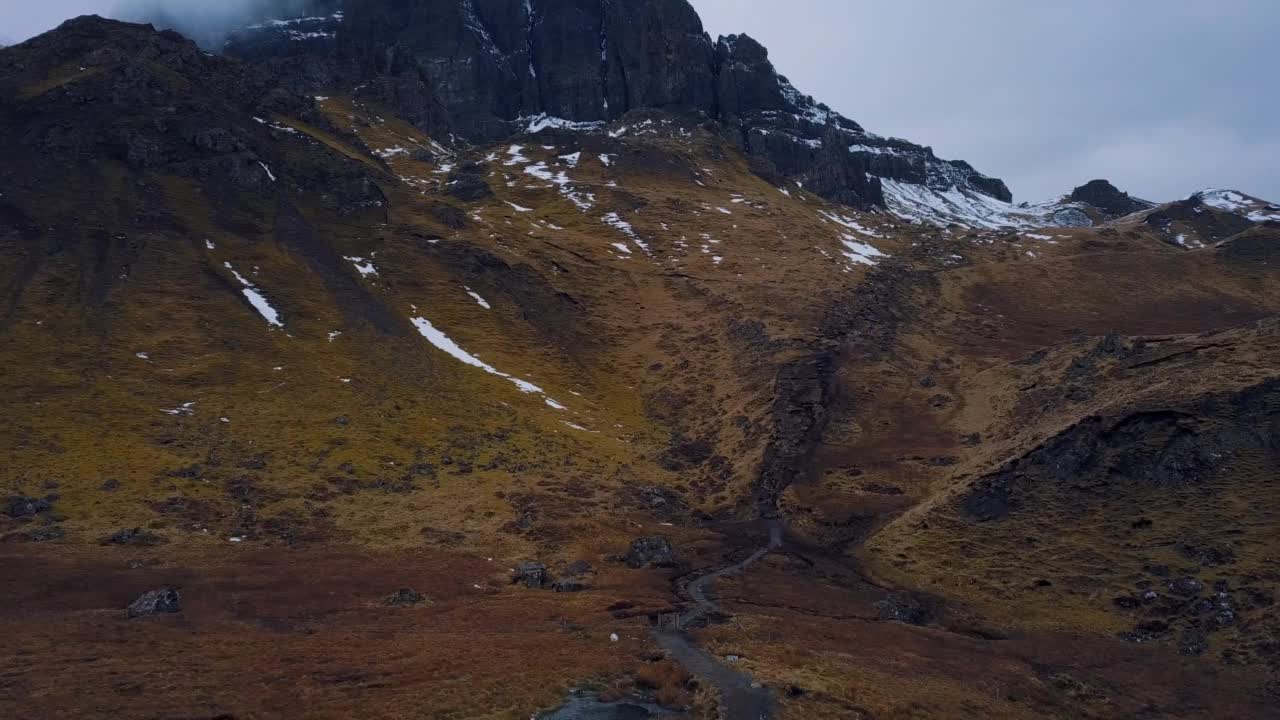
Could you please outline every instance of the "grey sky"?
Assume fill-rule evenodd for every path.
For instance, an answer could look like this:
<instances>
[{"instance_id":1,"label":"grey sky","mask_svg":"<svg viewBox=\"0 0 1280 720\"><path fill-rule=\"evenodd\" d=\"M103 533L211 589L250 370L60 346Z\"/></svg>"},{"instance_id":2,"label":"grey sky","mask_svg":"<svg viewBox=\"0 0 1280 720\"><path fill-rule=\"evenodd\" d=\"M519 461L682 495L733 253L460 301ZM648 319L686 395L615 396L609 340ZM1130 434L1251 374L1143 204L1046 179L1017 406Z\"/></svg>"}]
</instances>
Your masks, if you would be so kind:
<instances>
[{"instance_id":1,"label":"grey sky","mask_svg":"<svg viewBox=\"0 0 1280 720\"><path fill-rule=\"evenodd\" d=\"M1280 22L1280 4L1274 0L746 0L692 0L712 35L744 31L768 47L775 65L801 89L873 131L933 146L940 157L966 159L982 171L1006 180L1018 201L1054 197L1093 177L1105 177L1134 194L1156 200L1170 200L1208 186L1229 187L1280 202Z\"/></svg>"},{"instance_id":2,"label":"grey sky","mask_svg":"<svg viewBox=\"0 0 1280 720\"><path fill-rule=\"evenodd\" d=\"M777 67L801 89L876 132L933 146L941 157L966 159L984 172L1006 179L1018 200L1039 200L1059 194L1091 178L1104 176L1135 195L1166 201L1208 186L1230 187L1280 202L1280 86L1274 74L1280 62L1280 4L1272 0L791 0L692 0L712 35L746 32L767 46ZM90 12L109 14L119 0L0 0L0 36L17 41L51 28L67 17Z\"/></svg>"},{"instance_id":3,"label":"grey sky","mask_svg":"<svg viewBox=\"0 0 1280 720\"><path fill-rule=\"evenodd\" d=\"M62 21L70 17L88 13L104 13L111 0L41 0L37 2L29 2L25 0L3 0L0 4L0 42L18 42L57 26Z\"/></svg>"}]
</instances>

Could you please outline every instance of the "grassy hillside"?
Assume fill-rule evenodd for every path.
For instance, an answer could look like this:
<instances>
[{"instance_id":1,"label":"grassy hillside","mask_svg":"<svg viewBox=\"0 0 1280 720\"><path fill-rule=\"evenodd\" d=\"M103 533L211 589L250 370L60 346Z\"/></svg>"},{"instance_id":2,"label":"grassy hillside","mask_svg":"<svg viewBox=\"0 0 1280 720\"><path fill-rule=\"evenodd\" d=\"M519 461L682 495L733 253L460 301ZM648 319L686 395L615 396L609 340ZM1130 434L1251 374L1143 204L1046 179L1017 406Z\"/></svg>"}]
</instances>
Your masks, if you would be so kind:
<instances>
[{"instance_id":1,"label":"grassy hillside","mask_svg":"<svg viewBox=\"0 0 1280 720\"><path fill-rule=\"evenodd\" d=\"M743 556L762 542L761 512L782 519L786 547L716 590L730 620L692 631L702 645L737 662L776 692L782 717L1257 717L1275 704L1276 491L1277 233L1273 222L1236 227L1221 209L1176 228L1200 242L1170 243L1165 229L1130 218L1103 226L1018 233L930 227L832 205L796 186L766 183L720 126L641 112L594 132L548 129L490 146L462 146L426 136L386 108L336 90L318 98L283 96L249 70L153 33L122 33L116 53L84 40L3 55L0 191L0 452L0 605L12 652L1 664L5 716L524 718L557 705L572 686L619 696L638 690L710 718L716 695L660 654L648 631L659 614L689 605L688 578ZM668 536L680 558L671 567L632 569L620 560L636 537ZM179 587L185 609L173 617L126 619L124 608L146 589ZM514 567L535 560L578 593L531 589L511 582ZM402 587L426 596L411 609L384 602Z\"/></svg>"}]
</instances>

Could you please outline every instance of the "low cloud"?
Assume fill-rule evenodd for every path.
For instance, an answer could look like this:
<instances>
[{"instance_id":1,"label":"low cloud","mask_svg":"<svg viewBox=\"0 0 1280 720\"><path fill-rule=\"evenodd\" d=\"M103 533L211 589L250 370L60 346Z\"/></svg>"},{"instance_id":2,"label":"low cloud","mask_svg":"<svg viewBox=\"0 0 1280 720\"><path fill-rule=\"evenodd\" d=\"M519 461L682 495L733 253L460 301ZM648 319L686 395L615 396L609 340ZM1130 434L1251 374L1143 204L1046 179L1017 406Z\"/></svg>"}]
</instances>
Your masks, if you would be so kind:
<instances>
[{"instance_id":1,"label":"low cloud","mask_svg":"<svg viewBox=\"0 0 1280 720\"><path fill-rule=\"evenodd\" d=\"M228 34L241 27L272 17L290 17L304 12L314 4L314 0L217 0L213 3L206 0L119 0L110 16L123 20L150 23L158 27L177 30L208 49L220 49Z\"/></svg>"}]
</instances>

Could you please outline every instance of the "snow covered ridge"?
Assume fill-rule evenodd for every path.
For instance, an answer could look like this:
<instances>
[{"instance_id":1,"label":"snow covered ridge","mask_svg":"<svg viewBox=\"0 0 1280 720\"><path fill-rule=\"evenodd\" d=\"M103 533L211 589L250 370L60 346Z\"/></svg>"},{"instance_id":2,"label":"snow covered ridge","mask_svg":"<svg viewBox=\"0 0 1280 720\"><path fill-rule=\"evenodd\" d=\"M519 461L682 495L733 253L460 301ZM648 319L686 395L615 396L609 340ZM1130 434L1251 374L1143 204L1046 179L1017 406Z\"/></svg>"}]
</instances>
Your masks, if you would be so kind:
<instances>
[{"instance_id":1,"label":"snow covered ridge","mask_svg":"<svg viewBox=\"0 0 1280 720\"><path fill-rule=\"evenodd\" d=\"M943 227L954 225L975 229L990 230L1010 229L1017 230L1058 227L1088 227L1094 224L1083 203L1071 202L1066 196L1040 203L1011 204L960 186L939 190L928 186L885 179L882 183L887 209L896 216L909 222ZM1280 221L1280 205L1264 201L1233 190L1212 189L1195 193L1189 199L1219 210L1235 214L1252 222ZM1161 206L1156 206L1117 220L1123 222L1132 218L1143 217Z\"/></svg>"},{"instance_id":2,"label":"snow covered ridge","mask_svg":"<svg viewBox=\"0 0 1280 720\"><path fill-rule=\"evenodd\" d=\"M765 142L764 155L779 154L782 166L793 166L808 153L818 157L816 171L825 163L842 161L861 168L869 181L877 179L915 185L939 194L953 191L982 196L1007 204L1013 199L1003 182L979 172L964 161L940 159L931 148L898 138L877 135L797 90L784 76L774 75L786 108L754 112L746 124L749 132L761 137L780 136L793 143L793 150L771 147L777 143ZM888 197L877 197L874 187L857 189L866 204L888 204ZM794 179L809 181L803 169Z\"/></svg>"},{"instance_id":3,"label":"snow covered ridge","mask_svg":"<svg viewBox=\"0 0 1280 720\"><path fill-rule=\"evenodd\" d=\"M1070 202L1065 198L1034 204L1011 204L966 187L954 186L944 190L933 189L929 186L884 179L882 185L888 211L909 222L944 227L955 225L976 229L1027 229L1043 227L1089 227L1094 223L1081 204Z\"/></svg>"},{"instance_id":4,"label":"snow covered ridge","mask_svg":"<svg viewBox=\"0 0 1280 720\"><path fill-rule=\"evenodd\" d=\"M1269 221L1280 222L1280 204L1270 203L1234 190L1216 189L1210 189L1193 194L1191 200L1197 200L1210 207L1242 216L1251 221L1260 223Z\"/></svg>"}]
</instances>

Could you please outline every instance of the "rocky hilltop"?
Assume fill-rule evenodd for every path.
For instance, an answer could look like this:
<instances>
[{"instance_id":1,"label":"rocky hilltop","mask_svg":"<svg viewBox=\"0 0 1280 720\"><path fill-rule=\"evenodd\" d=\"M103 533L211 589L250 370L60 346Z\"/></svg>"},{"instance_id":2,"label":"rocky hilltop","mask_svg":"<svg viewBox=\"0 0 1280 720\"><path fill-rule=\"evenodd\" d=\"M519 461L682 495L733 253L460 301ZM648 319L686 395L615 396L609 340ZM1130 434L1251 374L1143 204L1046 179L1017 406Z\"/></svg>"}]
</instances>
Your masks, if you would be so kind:
<instances>
[{"instance_id":1,"label":"rocky hilltop","mask_svg":"<svg viewBox=\"0 0 1280 720\"><path fill-rule=\"evenodd\" d=\"M1069 197L1069 200L1089 205L1112 217L1119 217L1154 207L1154 203L1130 197L1129 194L1121 191L1108 181L1104 179L1097 179L1075 188Z\"/></svg>"}]
</instances>

